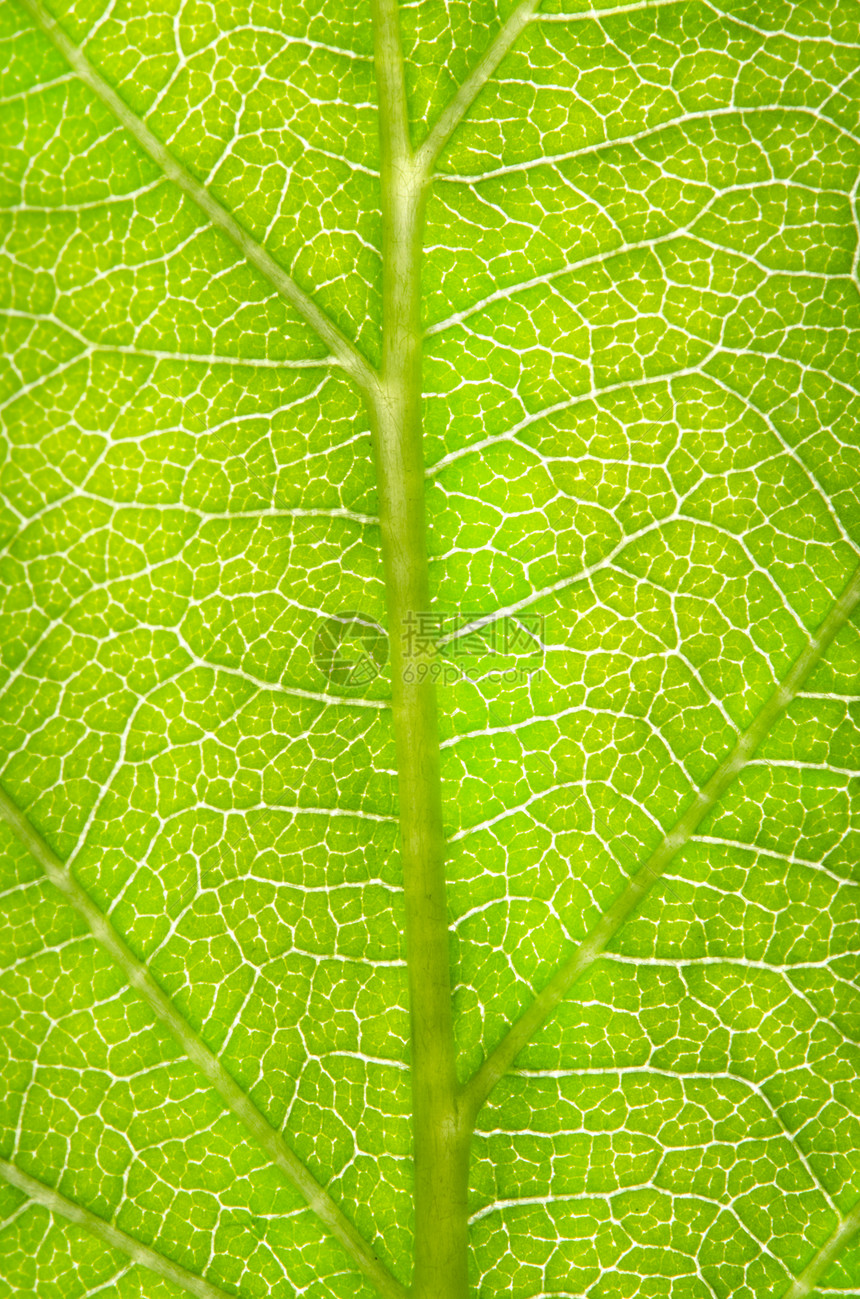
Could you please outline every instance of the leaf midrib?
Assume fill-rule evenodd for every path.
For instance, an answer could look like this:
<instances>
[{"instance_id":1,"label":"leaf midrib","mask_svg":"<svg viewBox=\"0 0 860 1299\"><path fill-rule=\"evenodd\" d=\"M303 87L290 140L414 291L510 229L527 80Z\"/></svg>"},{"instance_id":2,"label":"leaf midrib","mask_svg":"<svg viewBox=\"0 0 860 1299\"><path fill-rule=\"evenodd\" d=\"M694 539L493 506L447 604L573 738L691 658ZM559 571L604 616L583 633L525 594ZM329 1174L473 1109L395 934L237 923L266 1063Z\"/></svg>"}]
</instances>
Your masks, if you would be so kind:
<instances>
[{"instance_id":1,"label":"leaf midrib","mask_svg":"<svg viewBox=\"0 0 860 1299\"><path fill-rule=\"evenodd\" d=\"M700 792L692 808L683 815L583 942L560 967L545 988L464 1087L462 1097L475 1116L521 1050L578 979L598 957L710 811L748 763L772 726L801 688L860 601L860 565L849 583L792 667L728 756ZM183 1049L277 1167L298 1187L316 1214L342 1243L355 1262L389 1299L405 1299L406 1291L384 1270L363 1240L344 1216L171 1003L143 963L138 960L35 828L0 788L0 814L56 886L87 923L91 932ZM843 1219L822 1251L828 1259L860 1228L860 1204L854 1214ZM785 1299L805 1299L818 1274L818 1255Z\"/></svg>"}]
</instances>

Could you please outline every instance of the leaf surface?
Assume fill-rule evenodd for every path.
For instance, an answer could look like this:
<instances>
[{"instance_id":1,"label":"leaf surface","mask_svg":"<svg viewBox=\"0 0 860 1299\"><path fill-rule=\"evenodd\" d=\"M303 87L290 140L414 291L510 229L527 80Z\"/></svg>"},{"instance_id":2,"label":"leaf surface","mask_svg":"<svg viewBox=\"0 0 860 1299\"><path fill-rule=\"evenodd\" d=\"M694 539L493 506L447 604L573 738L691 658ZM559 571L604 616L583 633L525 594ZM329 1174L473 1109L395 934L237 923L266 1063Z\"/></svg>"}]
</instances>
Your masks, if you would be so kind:
<instances>
[{"instance_id":1,"label":"leaf surface","mask_svg":"<svg viewBox=\"0 0 860 1299\"><path fill-rule=\"evenodd\" d=\"M858 329L860 11L854 3L733 7L686 1L581 11L548 2L518 37L442 150L428 206L423 272L425 457L434 626L443 632L439 694L458 1052L465 1083L622 893L759 717L851 582L860 558ZM297 307L154 161L21 7L0 8L3 218L2 711L3 786L197 1038L403 1285L408 1285L412 1219L408 1010L388 670L349 640L365 674L333 673L320 630L354 614L386 627L373 457L362 399ZM471 1154L472 1279L481 1296L702 1299L854 1294L860 1288L858 1034L858 626L844 617L821 659L635 910L523 1049L480 1113ZM349 1249L332 1237L35 859L3 824L2 1159L49 1192L0 1183L0 1294L168 1298L196 1280L240 1296L373 1294ZM175 160L374 365L381 357L381 227L371 15L361 4L93 8L77 1L51 11L72 43ZM515 6L424 1L401 9L414 144L421 144ZM65 1211L59 1196L180 1269L164 1275Z\"/></svg>"}]
</instances>

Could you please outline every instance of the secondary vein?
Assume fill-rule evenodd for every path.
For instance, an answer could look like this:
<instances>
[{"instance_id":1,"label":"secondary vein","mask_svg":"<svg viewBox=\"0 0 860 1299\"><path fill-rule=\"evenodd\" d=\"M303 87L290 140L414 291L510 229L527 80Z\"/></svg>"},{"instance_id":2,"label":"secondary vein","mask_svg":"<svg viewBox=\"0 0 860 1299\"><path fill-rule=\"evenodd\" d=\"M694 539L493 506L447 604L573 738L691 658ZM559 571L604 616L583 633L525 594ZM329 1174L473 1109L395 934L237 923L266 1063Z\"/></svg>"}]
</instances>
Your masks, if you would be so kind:
<instances>
[{"instance_id":1,"label":"secondary vein","mask_svg":"<svg viewBox=\"0 0 860 1299\"><path fill-rule=\"evenodd\" d=\"M498 1082L534 1034L567 995L574 984L596 960L702 822L743 769L748 765L773 725L804 684L843 625L860 602L860 564L818 630L808 636L807 643L783 679L708 782L700 788L695 800L662 840L652 855L630 880L626 888L540 992L468 1082L463 1091L463 1102L475 1117ZM799 1291L785 1299L796 1299L807 1291Z\"/></svg>"},{"instance_id":2,"label":"secondary vein","mask_svg":"<svg viewBox=\"0 0 860 1299\"><path fill-rule=\"evenodd\" d=\"M341 1244L357 1268L375 1285L383 1299L406 1299L406 1292L349 1220L214 1055L158 985L146 965L139 960L72 874L9 796L0 787L0 819L5 820L44 871L49 880L84 919L94 937L115 962L129 983L140 995L251 1136L300 1194L316 1215Z\"/></svg>"},{"instance_id":3,"label":"secondary vein","mask_svg":"<svg viewBox=\"0 0 860 1299\"><path fill-rule=\"evenodd\" d=\"M841 1219L829 1238L817 1252L800 1277L795 1280L782 1299L804 1299L811 1294L829 1265L860 1229L860 1200L851 1212Z\"/></svg>"},{"instance_id":4,"label":"secondary vein","mask_svg":"<svg viewBox=\"0 0 860 1299\"><path fill-rule=\"evenodd\" d=\"M507 20L499 33L466 79L443 110L415 155L415 161L420 172L429 177L441 152L507 53L538 10L541 0L522 0Z\"/></svg>"},{"instance_id":5,"label":"secondary vein","mask_svg":"<svg viewBox=\"0 0 860 1299\"><path fill-rule=\"evenodd\" d=\"M0 1177L54 1214L80 1226L107 1246L123 1252L138 1264L200 1299L235 1299L232 1295L184 1268L156 1250L152 1249L81 1206L68 1199L55 1190L25 1173L19 1167L0 1158Z\"/></svg>"},{"instance_id":6,"label":"secondary vein","mask_svg":"<svg viewBox=\"0 0 860 1299\"><path fill-rule=\"evenodd\" d=\"M277 264L268 252L242 228L233 216L173 155L96 70L79 47L74 44L39 0L18 0L22 6L67 62L74 72L102 101L167 177L189 196L208 219L228 237L232 243L314 330L345 371L363 392L371 392L376 386L376 369L309 294Z\"/></svg>"}]
</instances>

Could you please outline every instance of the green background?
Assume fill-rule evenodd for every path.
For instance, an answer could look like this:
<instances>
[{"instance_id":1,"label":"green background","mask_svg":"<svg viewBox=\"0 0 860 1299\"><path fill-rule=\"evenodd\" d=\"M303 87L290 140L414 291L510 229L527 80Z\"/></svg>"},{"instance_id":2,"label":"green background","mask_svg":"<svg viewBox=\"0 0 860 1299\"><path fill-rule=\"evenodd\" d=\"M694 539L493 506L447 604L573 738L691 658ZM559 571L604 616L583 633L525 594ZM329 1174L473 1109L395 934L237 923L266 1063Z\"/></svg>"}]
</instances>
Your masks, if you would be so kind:
<instances>
[{"instance_id":1,"label":"green background","mask_svg":"<svg viewBox=\"0 0 860 1299\"><path fill-rule=\"evenodd\" d=\"M718 6L685 0L593 19L550 4L519 40L443 155L428 212L424 282L427 495L435 606L446 617L543 616L543 667L500 685L503 657L476 655L440 693L458 1044L465 1078L675 822L826 615L859 561L860 10L854 2ZM12 0L0 4L2 369L0 779L224 1064L405 1283L411 1247L408 1023L396 826L396 774L384 674L335 702L312 654L321 621L347 608L385 623L369 427L359 399L309 329L145 155ZM740 778L616 941L522 1055L479 1119L472 1171L474 1285L485 1299L768 1299L782 1295L860 1195L858 935L860 636L849 624ZM248 1296L371 1294L340 1249L279 1178L4 826L0 883L0 1156L226 1290ZM149 128L376 361L381 313L376 107L369 8L344 2L95 5L83 0L51 11ZM77 1299L97 1293L167 1299L180 1292L0 1186L0 1296ZM513 6L424 0L401 8L416 143ZM818 1295L860 1294L860 1251L855 1245L826 1272Z\"/></svg>"}]
</instances>

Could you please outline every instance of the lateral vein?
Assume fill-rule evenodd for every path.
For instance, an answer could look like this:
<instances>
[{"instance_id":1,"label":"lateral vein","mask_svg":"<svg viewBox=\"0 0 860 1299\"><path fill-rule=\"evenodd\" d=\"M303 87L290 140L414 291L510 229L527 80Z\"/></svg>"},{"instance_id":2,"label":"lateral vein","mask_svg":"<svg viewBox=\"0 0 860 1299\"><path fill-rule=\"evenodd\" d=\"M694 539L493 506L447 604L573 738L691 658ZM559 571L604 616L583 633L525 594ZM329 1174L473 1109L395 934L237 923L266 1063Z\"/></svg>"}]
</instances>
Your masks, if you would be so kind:
<instances>
[{"instance_id":1,"label":"lateral vein","mask_svg":"<svg viewBox=\"0 0 860 1299\"><path fill-rule=\"evenodd\" d=\"M860 564L816 633L808 635L807 643L783 679L725 759L643 866L632 877L624 890L497 1045L463 1089L463 1101L474 1117L531 1037L568 994L573 985L595 961L654 884L662 876L675 856L690 840L703 820L753 757L780 714L795 697L839 631L860 601ZM799 1299L806 1291L791 1292L785 1299Z\"/></svg>"},{"instance_id":2,"label":"lateral vein","mask_svg":"<svg viewBox=\"0 0 860 1299\"><path fill-rule=\"evenodd\" d=\"M220 229L243 255L314 330L353 381L366 393L376 387L376 369L308 293L273 260L271 256L173 155L96 70L79 47L74 44L39 0L18 0L22 6L67 62L74 72L102 101L167 177L191 198L213 225Z\"/></svg>"},{"instance_id":3,"label":"lateral vein","mask_svg":"<svg viewBox=\"0 0 860 1299\"><path fill-rule=\"evenodd\" d=\"M474 68L443 110L415 156L419 171L429 178L440 153L512 46L538 10L541 0L522 0Z\"/></svg>"},{"instance_id":4,"label":"lateral vein","mask_svg":"<svg viewBox=\"0 0 860 1299\"><path fill-rule=\"evenodd\" d=\"M137 1264L144 1267L200 1299L236 1299L232 1295L184 1268L156 1250L152 1249L81 1206L68 1199L55 1190L25 1173L15 1165L0 1158L0 1177L54 1214L81 1227L108 1246L126 1254Z\"/></svg>"},{"instance_id":5,"label":"lateral vein","mask_svg":"<svg viewBox=\"0 0 860 1299\"><path fill-rule=\"evenodd\" d=\"M843 1217L828 1239L815 1255L800 1277L795 1280L782 1299L805 1299L815 1289L820 1278L837 1255L850 1241L860 1228L860 1200L851 1212Z\"/></svg>"},{"instance_id":6,"label":"lateral vein","mask_svg":"<svg viewBox=\"0 0 860 1299\"><path fill-rule=\"evenodd\" d=\"M304 1198L307 1204L347 1252L355 1265L376 1287L383 1299L406 1299L406 1292L325 1190L302 1163L171 1002L150 973L94 903L70 871L4 790L0 787L0 815L43 869L47 877L84 919L94 937L122 971L128 983L143 997L156 1017L165 1025L178 1044L259 1146Z\"/></svg>"}]
</instances>

